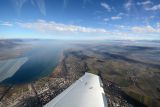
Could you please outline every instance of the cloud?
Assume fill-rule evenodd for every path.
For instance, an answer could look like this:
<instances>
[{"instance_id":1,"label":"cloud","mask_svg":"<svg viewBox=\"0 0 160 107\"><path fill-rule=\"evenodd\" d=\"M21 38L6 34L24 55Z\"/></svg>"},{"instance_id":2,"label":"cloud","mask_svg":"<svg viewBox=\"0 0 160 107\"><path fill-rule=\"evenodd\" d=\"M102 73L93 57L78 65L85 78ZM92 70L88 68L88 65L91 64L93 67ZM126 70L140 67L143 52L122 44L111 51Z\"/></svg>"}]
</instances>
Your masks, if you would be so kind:
<instances>
[{"instance_id":1,"label":"cloud","mask_svg":"<svg viewBox=\"0 0 160 107\"><path fill-rule=\"evenodd\" d=\"M158 5L155 5L149 8L145 8L145 10L149 10L153 11L160 10L160 4L156 4Z\"/></svg>"},{"instance_id":2,"label":"cloud","mask_svg":"<svg viewBox=\"0 0 160 107\"><path fill-rule=\"evenodd\" d=\"M107 22L110 20L108 18L104 18L104 21Z\"/></svg>"},{"instance_id":3,"label":"cloud","mask_svg":"<svg viewBox=\"0 0 160 107\"><path fill-rule=\"evenodd\" d=\"M119 16L118 16L114 16L110 18L113 20L118 20L123 18Z\"/></svg>"},{"instance_id":4,"label":"cloud","mask_svg":"<svg viewBox=\"0 0 160 107\"><path fill-rule=\"evenodd\" d=\"M129 15L121 12L119 13L115 16L113 16L112 15L111 20L119 20L123 18L121 17L127 16Z\"/></svg>"},{"instance_id":5,"label":"cloud","mask_svg":"<svg viewBox=\"0 0 160 107\"><path fill-rule=\"evenodd\" d=\"M130 29L130 26L124 25L115 25L116 28L122 30L126 30Z\"/></svg>"},{"instance_id":6,"label":"cloud","mask_svg":"<svg viewBox=\"0 0 160 107\"><path fill-rule=\"evenodd\" d=\"M35 0L36 3L40 11L43 15L47 15L46 14L45 1L46 0Z\"/></svg>"},{"instance_id":7,"label":"cloud","mask_svg":"<svg viewBox=\"0 0 160 107\"><path fill-rule=\"evenodd\" d=\"M149 0L141 2L137 2L137 5L145 5L154 4Z\"/></svg>"},{"instance_id":8,"label":"cloud","mask_svg":"<svg viewBox=\"0 0 160 107\"><path fill-rule=\"evenodd\" d=\"M129 15L121 12L116 16L127 16Z\"/></svg>"},{"instance_id":9,"label":"cloud","mask_svg":"<svg viewBox=\"0 0 160 107\"><path fill-rule=\"evenodd\" d=\"M160 33L160 28L157 27L155 28L149 25L147 26L140 27L138 26L132 27L131 30L136 33Z\"/></svg>"},{"instance_id":10,"label":"cloud","mask_svg":"<svg viewBox=\"0 0 160 107\"><path fill-rule=\"evenodd\" d=\"M128 12L131 8L133 4L132 1L133 0L128 0L124 5L124 7Z\"/></svg>"},{"instance_id":11,"label":"cloud","mask_svg":"<svg viewBox=\"0 0 160 107\"><path fill-rule=\"evenodd\" d=\"M102 2L99 4L109 12L111 11L111 7L106 3Z\"/></svg>"},{"instance_id":12,"label":"cloud","mask_svg":"<svg viewBox=\"0 0 160 107\"><path fill-rule=\"evenodd\" d=\"M152 27L151 25L145 26L136 26L132 27L132 26L121 25L117 25L115 29L96 28L92 27L88 27L76 25L70 24L59 23L52 21L41 20L37 20L33 22L24 22L20 21L15 23L10 23L11 27L13 25L22 28L27 31L29 30L33 31L33 34L41 35L43 37L42 35L45 35L44 38L48 36L51 38L61 38L59 39L68 38L81 38L96 39L98 38L104 40L101 38L110 39L122 39L122 40L126 39L139 40L148 39L152 39L152 37L158 38L160 33L160 22L159 24L158 22L156 27ZM5 25L9 25L9 21L8 23L7 21ZM107 18L104 20L108 20ZM13 26L12 28L14 28ZM115 19L116 21L116 18Z\"/></svg>"},{"instance_id":13,"label":"cloud","mask_svg":"<svg viewBox=\"0 0 160 107\"><path fill-rule=\"evenodd\" d=\"M160 22L157 23L157 28L160 28Z\"/></svg>"},{"instance_id":14,"label":"cloud","mask_svg":"<svg viewBox=\"0 0 160 107\"><path fill-rule=\"evenodd\" d=\"M12 27L14 25L12 23L8 22L2 22L4 23L0 23L0 25L5 26Z\"/></svg>"},{"instance_id":15,"label":"cloud","mask_svg":"<svg viewBox=\"0 0 160 107\"><path fill-rule=\"evenodd\" d=\"M16 9L18 13L19 14L20 14L22 7L26 4L24 3L30 2L32 6L33 5L35 7L37 7L42 14L45 15L46 15L45 1L46 0L12 0L12 2Z\"/></svg>"},{"instance_id":16,"label":"cloud","mask_svg":"<svg viewBox=\"0 0 160 107\"><path fill-rule=\"evenodd\" d=\"M107 30L100 28L93 28L80 26L74 25L68 25L60 23L52 22L48 22L44 20L39 20L35 22L23 23L18 22L17 24L22 27L25 28L34 30L47 33L54 32L61 32L74 33L78 32L83 33L106 33L107 31Z\"/></svg>"},{"instance_id":17,"label":"cloud","mask_svg":"<svg viewBox=\"0 0 160 107\"><path fill-rule=\"evenodd\" d=\"M69 0L63 0L63 4L64 8L66 8L69 2Z\"/></svg>"}]
</instances>

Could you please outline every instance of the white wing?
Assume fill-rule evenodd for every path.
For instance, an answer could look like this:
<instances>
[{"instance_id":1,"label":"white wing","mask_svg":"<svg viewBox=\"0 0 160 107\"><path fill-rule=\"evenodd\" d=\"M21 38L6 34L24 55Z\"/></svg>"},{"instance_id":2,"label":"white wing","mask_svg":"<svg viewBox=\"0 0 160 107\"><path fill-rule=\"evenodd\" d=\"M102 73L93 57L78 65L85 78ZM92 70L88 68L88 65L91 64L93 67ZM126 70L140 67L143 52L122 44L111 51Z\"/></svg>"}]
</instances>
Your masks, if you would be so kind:
<instances>
[{"instance_id":1,"label":"white wing","mask_svg":"<svg viewBox=\"0 0 160 107\"><path fill-rule=\"evenodd\" d=\"M85 75L83 76L68 88L59 95L44 106L45 107L108 107L107 101L105 96L104 91L102 87L102 83L99 77L99 76L89 73L85 73Z\"/></svg>"}]
</instances>

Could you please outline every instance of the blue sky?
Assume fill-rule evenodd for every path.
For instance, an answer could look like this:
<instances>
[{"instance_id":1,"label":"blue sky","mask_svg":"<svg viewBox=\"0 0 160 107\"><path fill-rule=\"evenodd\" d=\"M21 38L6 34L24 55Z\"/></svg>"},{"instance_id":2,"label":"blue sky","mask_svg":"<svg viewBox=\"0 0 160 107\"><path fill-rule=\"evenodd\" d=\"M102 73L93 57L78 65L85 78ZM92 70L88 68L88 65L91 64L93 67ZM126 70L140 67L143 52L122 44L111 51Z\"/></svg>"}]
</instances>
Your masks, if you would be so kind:
<instances>
[{"instance_id":1,"label":"blue sky","mask_svg":"<svg viewBox=\"0 0 160 107\"><path fill-rule=\"evenodd\" d=\"M7 38L45 38L58 39L87 40L89 39L94 40L114 39L133 40L160 40L160 0L0 0L0 39Z\"/></svg>"}]
</instances>

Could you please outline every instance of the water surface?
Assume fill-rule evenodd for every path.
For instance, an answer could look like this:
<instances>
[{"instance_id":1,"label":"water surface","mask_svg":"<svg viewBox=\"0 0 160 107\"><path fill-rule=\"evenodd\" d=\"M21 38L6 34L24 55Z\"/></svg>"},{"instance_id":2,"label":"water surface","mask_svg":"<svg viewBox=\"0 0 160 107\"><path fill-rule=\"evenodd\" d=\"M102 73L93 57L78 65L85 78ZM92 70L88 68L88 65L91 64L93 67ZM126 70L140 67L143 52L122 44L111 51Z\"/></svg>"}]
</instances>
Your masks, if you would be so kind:
<instances>
[{"instance_id":1,"label":"water surface","mask_svg":"<svg viewBox=\"0 0 160 107\"><path fill-rule=\"evenodd\" d=\"M3 81L3 83L8 84L17 84L26 83L39 79L40 77L48 75L53 71L57 64L58 64L61 53L64 48L64 46L63 44L58 42L59 41L38 41L34 42L31 42L28 44L32 45L32 48L24 54L19 57L27 57L28 59L17 71L13 76Z\"/></svg>"}]
</instances>

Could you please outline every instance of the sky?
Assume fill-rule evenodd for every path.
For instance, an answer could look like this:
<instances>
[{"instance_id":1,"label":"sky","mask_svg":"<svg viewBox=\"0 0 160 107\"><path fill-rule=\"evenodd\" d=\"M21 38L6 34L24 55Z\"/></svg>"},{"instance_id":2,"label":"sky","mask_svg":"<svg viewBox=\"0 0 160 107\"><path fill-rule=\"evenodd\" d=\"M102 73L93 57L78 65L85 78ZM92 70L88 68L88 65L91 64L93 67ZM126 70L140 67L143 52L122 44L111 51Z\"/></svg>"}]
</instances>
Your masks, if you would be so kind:
<instances>
[{"instance_id":1,"label":"sky","mask_svg":"<svg viewBox=\"0 0 160 107\"><path fill-rule=\"evenodd\" d=\"M160 0L0 0L0 39L13 38L27 38L54 39L77 40L103 40L107 39L112 40L160 40Z\"/></svg>"}]
</instances>

